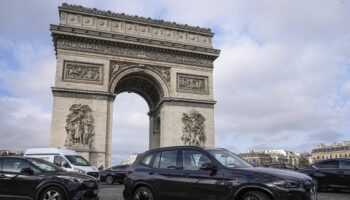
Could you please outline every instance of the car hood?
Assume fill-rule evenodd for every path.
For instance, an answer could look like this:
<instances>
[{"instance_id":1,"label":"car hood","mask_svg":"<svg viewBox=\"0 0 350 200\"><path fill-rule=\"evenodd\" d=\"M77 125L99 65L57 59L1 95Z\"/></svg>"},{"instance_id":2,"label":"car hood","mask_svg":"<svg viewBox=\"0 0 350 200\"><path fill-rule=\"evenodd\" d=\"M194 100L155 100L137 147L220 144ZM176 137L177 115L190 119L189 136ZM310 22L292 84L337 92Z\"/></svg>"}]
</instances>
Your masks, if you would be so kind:
<instances>
[{"instance_id":1,"label":"car hood","mask_svg":"<svg viewBox=\"0 0 350 200\"><path fill-rule=\"evenodd\" d=\"M252 174L269 175L269 176L281 179L285 179L298 181L311 180L311 177L308 176L304 174L294 171L281 169L269 168L254 167L252 168L241 168L240 170L247 173Z\"/></svg>"},{"instance_id":2,"label":"car hood","mask_svg":"<svg viewBox=\"0 0 350 200\"><path fill-rule=\"evenodd\" d=\"M96 167L92 166L75 166L73 167L81 170L82 170L86 172L98 172L99 171Z\"/></svg>"},{"instance_id":3,"label":"car hood","mask_svg":"<svg viewBox=\"0 0 350 200\"><path fill-rule=\"evenodd\" d=\"M94 177L87 175L79 173L73 172L59 172L55 175L60 176L66 176L70 177L79 178L90 180L97 180Z\"/></svg>"}]
</instances>

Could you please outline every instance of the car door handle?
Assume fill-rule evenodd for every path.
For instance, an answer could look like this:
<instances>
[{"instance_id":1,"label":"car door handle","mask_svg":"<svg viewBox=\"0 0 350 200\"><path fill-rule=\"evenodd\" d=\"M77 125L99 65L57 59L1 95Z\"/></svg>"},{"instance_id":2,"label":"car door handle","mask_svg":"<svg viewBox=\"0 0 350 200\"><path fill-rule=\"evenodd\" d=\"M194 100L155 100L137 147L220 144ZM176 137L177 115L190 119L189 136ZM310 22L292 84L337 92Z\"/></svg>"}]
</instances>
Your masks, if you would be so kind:
<instances>
[{"instance_id":1,"label":"car door handle","mask_svg":"<svg viewBox=\"0 0 350 200\"><path fill-rule=\"evenodd\" d=\"M152 171L148 173L150 175L154 175L156 173Z\"/></svg>"},{"instance_id":2,"label":"car door handle","mask_svg":"<svg viewBox=\"0 0 350 200\"><path fill-rule=\"evenodd\" d=\"M190 173L183 173L182 176L185 177L189 177L190 175Z\"/></svg>"}]
</instances>

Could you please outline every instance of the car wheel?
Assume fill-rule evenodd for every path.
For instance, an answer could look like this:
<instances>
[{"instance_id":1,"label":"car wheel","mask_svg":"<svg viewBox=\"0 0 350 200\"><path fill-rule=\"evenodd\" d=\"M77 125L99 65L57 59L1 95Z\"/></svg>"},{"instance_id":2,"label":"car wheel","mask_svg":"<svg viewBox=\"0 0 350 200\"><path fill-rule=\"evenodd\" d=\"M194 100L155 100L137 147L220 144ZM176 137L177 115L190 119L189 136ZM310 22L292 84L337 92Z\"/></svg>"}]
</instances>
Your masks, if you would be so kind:
<instances>
[{"instance_id":1,"label":"car wheel","mask_svg":"<svg viewBox=\"0 0 350 200\"><path fill-rule=\"evenodd\" d=\"M241 200L271 200L265 193L258 191L251 191L246 193L242 196Z\"/></svg>"},{"instance_id":2,"label":"car wheel","mask_svg":"<svg viewBox=\"0 0 350 200\"><path fill-rule=\"evenodd\" d=\"M56 187L50 187L44 190L43 191L41 195L40 200L64 200L66 199L62 190Z\"/></svg>"},{"instance_id":3,"label":"car wheel","mask_svg":"<svg viewBox=\"0 0 350 200\"><path fill-rule=\"evenodd\" d=\"M134 192L132 200L154 200L154 198L153 194L150 189L149 189L146 187L141 187L139 188Z\"/></svg>"},{"instance_id":4,"label":"car wheel","mask_svg":"<svg viewBox=\"0 0 350 200\"><path fill-rule=\"evenodd\" d=\"M107 176L106 178L106 182L105 180L106 184L110 185L114 183L114 180L112 176Z\"/></svg>"}]
</instances>

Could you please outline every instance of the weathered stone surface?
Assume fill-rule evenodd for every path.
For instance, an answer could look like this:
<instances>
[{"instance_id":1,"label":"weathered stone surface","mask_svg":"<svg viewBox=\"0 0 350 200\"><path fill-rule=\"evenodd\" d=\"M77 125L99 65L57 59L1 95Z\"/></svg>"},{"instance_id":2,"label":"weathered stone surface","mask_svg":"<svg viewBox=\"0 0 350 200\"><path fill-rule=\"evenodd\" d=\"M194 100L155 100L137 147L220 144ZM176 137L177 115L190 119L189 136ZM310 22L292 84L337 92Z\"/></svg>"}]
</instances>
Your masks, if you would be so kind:
<instances>
[{"instance_id":1,"label":"weathered stone surface","mask_svg":"<svg viewBox=\"0 0 350 200\"><path fill-rule=\"evenodd\" d=\"M149 105L149 148L179 145L195 145L209 147L215 146L214 128L213 61L219 56L219 50L213 49L209 41L213 35L209 30L205 29L180 25L143 18L122 15L75 6L63 5L60 9L60 25L51 25L57 56L57 63L55 84L52 89L54 97L50 146L55 147L67 147L77 150L94 165L108 167L111 159L113 103L116 95L123 92L134 92L142 96ZM72 106L88 108L84 115L77 114L79 110L72 111ZM83 137L74 137L67 142L67 136L77 134ZM84 142L84 136L85 132L90 134L91 138ZM207 37L207 42L201 41L202 37Z\"/></svg>"}]
</instances>

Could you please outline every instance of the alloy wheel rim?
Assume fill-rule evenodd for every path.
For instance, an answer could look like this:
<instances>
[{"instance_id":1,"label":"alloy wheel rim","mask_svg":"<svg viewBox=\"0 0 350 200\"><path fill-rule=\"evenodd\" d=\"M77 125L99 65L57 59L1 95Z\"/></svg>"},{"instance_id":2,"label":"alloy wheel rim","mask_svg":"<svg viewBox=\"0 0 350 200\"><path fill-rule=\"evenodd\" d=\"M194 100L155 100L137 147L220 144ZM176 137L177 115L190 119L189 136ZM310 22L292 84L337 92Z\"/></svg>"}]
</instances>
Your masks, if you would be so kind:
<instances>
[{"instance_id":1,"label":"alloy wheel rim","mask_svg":"<svg viewBox=\"0 0 350 200\"><path fill-rule=\"evenodd\" d=\"M259 198L253 195L250 195L244 198L246 199L243 200L261 200Z\"/></svg>"},{"instance_id":2,"label":"alloy wheel rim","mask_svg":"<svg viewBox=\"0 0 350 200\"><path fill-rule=\"evenodd\" d=\"M43 200L61 200L61 198L60 193L54 190L50 190L46 192L44 196Z\"/></svg>"},{"instance_id":3,"label":"alloy wheel rim","mask_svg":"<svg viewBox=\"0 0 350 200\"><path fill-rule=\"evenodd\" d=\"M152 200L152 198L151 194L147 191L143 190L139 190L136 194L135 193L134 200Z\"/></svg>"}]
</instances>

